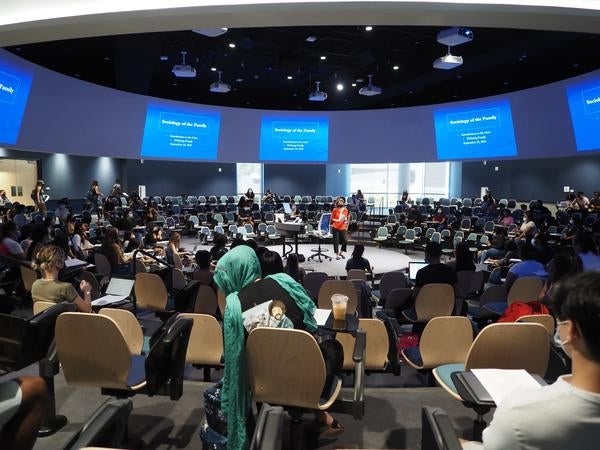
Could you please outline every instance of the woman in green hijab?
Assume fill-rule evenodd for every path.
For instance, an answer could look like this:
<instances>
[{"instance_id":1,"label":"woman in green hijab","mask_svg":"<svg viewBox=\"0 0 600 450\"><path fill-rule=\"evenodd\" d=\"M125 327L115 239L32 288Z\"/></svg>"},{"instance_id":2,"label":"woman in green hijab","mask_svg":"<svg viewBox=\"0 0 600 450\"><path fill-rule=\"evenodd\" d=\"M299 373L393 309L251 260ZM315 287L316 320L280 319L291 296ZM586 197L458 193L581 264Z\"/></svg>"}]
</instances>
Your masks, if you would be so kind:
<instances>
[{"instance_id":1,"label":"woman in green hijab","mask_svg":"<svg viewBox=\"0 0 600 450\"><path fill-rule=\"evenodd\" d=\"M254 250L248 246L240 245L229 251L218 261L214 276L215 284L226 294L226 306L224 316L224 350L225 368L221 404L227 420L228 450L241 450L246 447L247 439L245 424L251 401L248 383L245 355L245 330L243 324L242 311L271 299L281 299L286 306L286 313L297 328L315 333L317 328L314 318L315 305L302 286L286 274L282 273L271 274L263 279L259 260ZM327 412L318 417L320 423L330 437L343 431L343 427ZM343 359L343 351L339 351L330 366L340 370ZM329 349L325 356L331 358Z\"/></svg>"}]
</instances>

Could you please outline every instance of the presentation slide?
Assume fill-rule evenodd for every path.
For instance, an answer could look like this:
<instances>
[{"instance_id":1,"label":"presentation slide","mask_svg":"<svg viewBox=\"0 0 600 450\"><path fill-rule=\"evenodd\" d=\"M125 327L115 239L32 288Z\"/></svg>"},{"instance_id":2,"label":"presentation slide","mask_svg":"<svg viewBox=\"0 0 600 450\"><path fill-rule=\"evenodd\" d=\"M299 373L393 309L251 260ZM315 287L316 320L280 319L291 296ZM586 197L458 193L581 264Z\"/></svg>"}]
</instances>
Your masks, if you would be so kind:
<instances>
[{"instance_id":1,"label":"presentation slide","mask_svg":"<svg viewBox=\"0 0 600 450\"><path fill-rule=\"evenodd\" d=\"M508 100L495 100L493 101L480 101L467 105L442 107L434 109L435 132L438 159L443 160L514 156L518 155L514 131L510 104Z\"/></svg>"},{"instance_id":2,"label":"presentation slide","mask_svg":"<svg viewBox=\"0 0 600 450\"><path fill-rule=\"evenodd\" d=\"M161 104L148 104L140 157L149 157L185 159L216 160L218 146L220 122L220 112L183 106L179 107Z\"/></svg>"},{"instance_id":3,"label":"presentation slide","mask_svg":"<svg viewBox=\"0 0 600 450\"><path fill-rule=\"evenodd\" d=\"M0 59L0 143L9 144L16 144L23 116L29 96L33 76L31 72L21 69L10 63Z\"/></svg>"},{"instance_id":4,"label":"presentation slide","mask_svg":"<svg viewBox=\"0 0 600 450\"><path fill-rule=\"evenodd\" d=\"M576 142L576 147L578 151L600 150L600 78L596 78L571 86L567 87L567 94L572 124Z\"/></svg>"},{"instance_id":5,"label":"presentation slide","mask_svg":"<svg viewBox=\"0 0 600 450\"><path fill-rule=\"evenodd\" d=\"M329 122L327 117L315 116L303 117L263 116L261 126L259 160L264 161L299 161L326 162L328 158L328 134Z\"/></svg>"}]
</instances>

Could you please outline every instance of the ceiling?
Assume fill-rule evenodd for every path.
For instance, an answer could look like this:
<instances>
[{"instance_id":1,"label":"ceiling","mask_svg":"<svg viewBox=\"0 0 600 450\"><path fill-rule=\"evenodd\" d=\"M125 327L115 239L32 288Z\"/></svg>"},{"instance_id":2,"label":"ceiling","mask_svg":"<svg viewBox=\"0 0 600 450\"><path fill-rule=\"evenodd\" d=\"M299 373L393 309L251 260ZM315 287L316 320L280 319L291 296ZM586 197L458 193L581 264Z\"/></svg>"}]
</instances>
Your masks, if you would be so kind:
<instances>
[{"instance_id":1,"label":"ceiling","mask_svg":"<svg viewBox=\"0 0 600 450\"><path fill-rule=\"evenodd\" d=\"M73 39L6 47L9 51L32 62L72 77L109 87L155 97L204 104L251 108L297 110L344 110L385 108L420 105L470 99L528 88L559 80L600 68L600 60L592 55L600 43L600 34L483 28L474 28L474 41L452 48L452 53L464 57L464 66L451 70L432 69L432 61L446 53L446 47L436 42L437 33L444 27L402 26L374 26L370 32L363 26L232 28L219 37L208 37L188 30ZM187 51L187 63L195 67L198 75L193 79L176 78L171 71L173 65L181 63L181 50ZM222 71L224 81L232 85L232 91L227 94L210 93L208 87L218 76L211 68ZM369 73L374 76L373 83L383 89L382 94L371 97L359 96L358 89L366 84ZM329 94L326 102L311 102L306 98L320 80L322 90ZM317 37L315 42L307 42L309 36ZM345 86L340 92L335 88L338 84Z\"/></svg>"}]
</instances>

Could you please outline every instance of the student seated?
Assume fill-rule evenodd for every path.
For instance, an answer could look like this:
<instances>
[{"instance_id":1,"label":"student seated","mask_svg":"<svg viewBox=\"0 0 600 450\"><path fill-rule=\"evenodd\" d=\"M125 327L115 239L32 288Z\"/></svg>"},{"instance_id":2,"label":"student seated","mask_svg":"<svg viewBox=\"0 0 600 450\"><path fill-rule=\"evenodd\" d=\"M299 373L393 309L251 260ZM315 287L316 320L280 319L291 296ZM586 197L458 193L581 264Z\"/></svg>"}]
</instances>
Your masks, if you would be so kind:
<instances>
[{"instance_id":1,"label":"student seated","mask_svg":"<svg viewBox=\"0 0 600 450\"><path fill-rule=\"evenodd\" d=\"M473 259L473 255L470 251L469 246L470 246L469 242L461 242L457 244L455 251L455 259L445 264L453 268L456 272L465 271L475 272L476 268Z\"/></svg>"},{"instance_id":2,"label":"student seated","mask_svg":"<svg viewBox=\"0 0 600 450\"><path fill-rule=\"evenodd\" d=\"M16 224L13 222L3 223L2 230L2 239L0 243L0 255L7 256L14 259L23 260L25 257L25 253L17 240L18 238L18 233Z\"/></svg>"},{"instance_id":3,"label":"student seated","mask_svg":"<svg viewBox=\"0 0 600 450\"><path fill-rule=\"evenodd\" d=\"M600 314L600 273L588 272L569 278L558 285L553 300L561 346L572 361L572 374L560 377L555 383L535 390L518 390L507 396L498 407L489 426L483 431L483 449L490 450L525 449L562 450L566 449L589 450L598 448L600 432L600 335L598 325ZM463 448L468 449L482 448L479 444L468 443Z\"/></svg>"},{"instance_id":4,"label":"student seated","mask_svg":"<svg viewBox=\"0 0 600 450\"><path fill-rule=\"evenodd\" d=\"M33 282L31 293L33 301L41 301L54 303L69 302L74 303L78 311L85 312L91 312L92 308L91 303L91 286L89 282L81 280L79 284L79 288L83 294L83 299L79 294L72 284L58 280L59 271L64 267L65 255L64 251L59 247L52 245L45 245L39 251L36 256L34 263L34 268L40 270L42 274L42 278Z\"/></svg>"},{"instance_id":5,"label":"student seated","mask_svg":"<svg viewBox=\"0 0 600 450\"><path fill-rule=\"evenodd\" d=\"M436 242L429 242L425 249L425 260L428 264L417 272L413 294L413 298L416 299L419 291L424 285L433 283L448 284L454 287L455 295L459 297L458 280L455 270L446 264L441 263L442 248L440 244Z\"/></svg>"},{"instance_id":6,"label":"student seated","mask_svg":"<svg viewBox=\"0 0 600 450\"><path fill-rule=\"evenodd\" d=\"M33 448L41 425L48 396L46 384L41 377L33 376L24 376L6 381L0 382L0 441L2 448L14 450L28 450Z\"/></svg>"},{"instance_id":7,"label":"student seated","mask_svg":"<svg viewBox=\"0 0 600 450\"><path fill-rule=\"evenodd\" d=\"M358 244L354 246L352 254L350 258L346 263L345 270L348 271L352 269L356 269L363 270L368 273L373 277L373 267L367 259L363 257L364 251L364 245Z\"/></svg>"},{"instance_id":8,"label":"student seated","mask_svg":"<svg viewBox=\"0 0 600 450\"><path fill-rule=\"evenodd\" d=\"M248 385L239 384L242 380L246 380L244 347L246 334L241 312L254 306L273 299L280 300L285 306L285 314L294 327L314 333L318 330L313 316L315 309L315 305L302 286L286 274L282 273L283 267L281 259L277 253L267 250L262 252L260 262L255 251L247 246L239 245L224 255L217 263L214 279L216 284L227 296L227 300L224 318L225 364L229 369L225 371L223 393L230 401L223 407L227 418L229 448L244 448L246 439L245 424L249 403ZM325 360L327 380L340 370L343 362L343 350L336 340L327 340L320 345ZM343 428L328 412L317 412L317 423L323 436L332 437L342 432Z\"/></svg>"},{"instance_id":9,"label":"student seated","mask_svg":"<svg viewBox=\"0 0 600 450\"><path fill-rule=\"evenodd\" d=\"M117 229L113 227L105 231L105 233L103 238L101 250L103 255L107 258L111 266L111 271L113 274L126 275L131 272L131 265L132 259L130 255L125 255L120 241Z\"/></svg>"},{"instance_id":10,"label":"student seated","mask_svg":"<svg viewBox=\"0 0 600 450\"><path fill-rule=\"evenodd\" d=\"M213 273L210 269L210 265L211 259L210 253L206 250L198 250L195 255L195 261L197 266L192 275L193 280L198 281L201 285L214 286L213 279Z\"/></svg>"},{"instance_id":11,"label":"student seated","mask_svg":"<svg viewBox=\"0 0 600 450\"><path fill-rule=\"evenodd\" d=\"M223 234L217 233L214 237L213 244L214 244L210 251L211 259L214 261L218 261L222 256L226 254L228 250L226 247L227 241L227 237Z\"/></svg>"},{"instance_id":12,"label":"student seated","mask_svg":"<svg viewBox=\"0 0 600 450\"><path fill-rule=\"evenodd\" d=\"M504 285L506 288L506 292L509 292L512 285L517 278L525 277L540 276L539 273L545 272L544 265L535 259L536 255L536 249L530 244L523 242L519 249L520 259L523 261L513 264L509 270Z\"/></svg>"},{"instance_id":13,"label":"student seated","mask_svg":"<svg viewBox=\"0 0 600 450\"><path fill-rule=\"evenodd\" d=\"M574 242L575 250L582 264L584 271L600 270L600 257L598 254L597 247L594 241L593 236L589 233L581 233L576 238Z\"/></svg>"}]
</instances>

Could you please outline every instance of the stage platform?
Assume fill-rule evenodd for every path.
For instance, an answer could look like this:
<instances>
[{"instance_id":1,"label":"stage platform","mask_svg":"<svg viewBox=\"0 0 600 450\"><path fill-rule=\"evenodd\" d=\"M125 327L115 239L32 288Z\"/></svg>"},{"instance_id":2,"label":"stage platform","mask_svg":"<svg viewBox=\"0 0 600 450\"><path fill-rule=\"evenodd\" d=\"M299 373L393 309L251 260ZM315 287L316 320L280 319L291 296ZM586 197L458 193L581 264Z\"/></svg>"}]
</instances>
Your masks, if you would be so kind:
<instances>
[{"instance_id":1,"label":"stage platform","mask_svg":"<svg viewBox=\"0 0 600 450\"><path fill-rule=\"evenodd\" d=\"M403 270L407 268L409 261L423 261L423 251L413 251L407 256L403 250L391 248L382 248L365 245L365 251L363 256L368 259L374 269L375 278L379 278L384 273L395 270ZM336 260L333 251L333 245L330 243L325 243L321 245L322 250L328 250L325 254L331 256L334 260L323 259L323 262L319 262L318 259L304 262L300 265L307 270L311 270L325 272L330 276L337 277L341 277L346 275L345 265L348 258L350 258L354 246L352 242L347 246L346 259ZM212 245L199 245L198 239L186 236L182 238L182 247L189 251L196 247L196 250L204 249L209 251ZM317 248L319 244L314 243L310 244L299 244L298 252L307 258L314 253L312 250ZM282 244L270 244L267 248L282 254ZM258 241L259 245L264 246L263 242Z\"/></svg>"}]
</instances>

